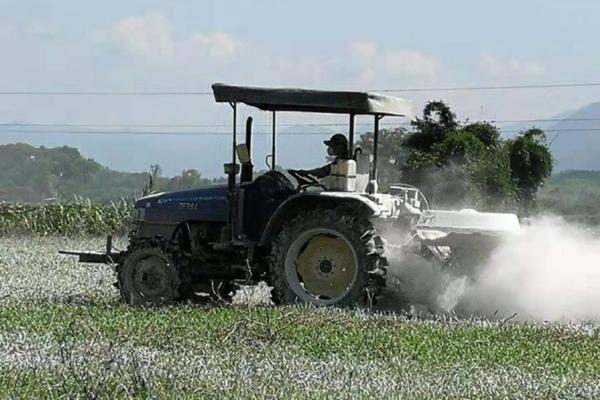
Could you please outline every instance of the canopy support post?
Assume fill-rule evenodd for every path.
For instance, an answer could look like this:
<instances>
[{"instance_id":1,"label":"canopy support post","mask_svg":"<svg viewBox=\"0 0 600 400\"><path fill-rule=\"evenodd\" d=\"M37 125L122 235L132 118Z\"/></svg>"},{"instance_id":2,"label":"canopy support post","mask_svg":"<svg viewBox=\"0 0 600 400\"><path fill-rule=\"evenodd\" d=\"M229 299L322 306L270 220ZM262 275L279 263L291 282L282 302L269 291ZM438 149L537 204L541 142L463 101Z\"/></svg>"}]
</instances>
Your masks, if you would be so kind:
<instances>
[{"instance_id":1,"label":"canopy support post","mask_svg":"<svg viewBox=\"0 0 600 400\"><path fill-rule=\"evenodd\" d=\"M272 111L272 145L271 166L271 170L273 171L275 170L276 162L276 111Z\"/></svg>"},{"instance_id":2,"label":"canopy support post","mask_svg":"<svg viewBox=\"0 0 600 400\"><path fill-rule=\"evenodd\" d=\"M373 162L371 174L370 180L377 180L378 156L379 129L379 122L384 116L376 114L374 117L374 125L373 148Z\"/></svg>"},{"instance_id":3,"label":"canopy support post","mask_svg":"<svg viewBox=\"0 0 600 400\"><path fill-rule=\"evenodd\" d=\"M228 192L227 196L228 200L227 202L228 206L228 221L226 227L222 232L222 237L230 241L234 240L236 236L235 230L237 217L236 212L237 201L236 190L236 185L237 165L236 161L237 131L237 102L231 102L229 103L233 110L233 125L232 134L233 138L232 160L231 164L225 164L225 171L228 176Z\"/></svg>"},{"instance_id":4,"label":"canopy support post","mask_svg":"<svg viewBox=\"0 0 600 400\"><path fill-rule=\"evenodd\" d=\"M233 102L229 104L232 107L233 111L233 143L232 160L232 164L236 164L236 157L237 135L237 103Z\"/></svg>"},{"instance_id":5,"label":"canopy support post","mask_svg":"<svg viewBox=\"0 0 600 400\"><path fill-rule=\"evenodd\" d=\"M352 158L353 154L354 142L355 119L355 114L351 113L349 119L349 131L348 140L349 144L348 155L349 158Z\"/></svg>"}]
</instances>

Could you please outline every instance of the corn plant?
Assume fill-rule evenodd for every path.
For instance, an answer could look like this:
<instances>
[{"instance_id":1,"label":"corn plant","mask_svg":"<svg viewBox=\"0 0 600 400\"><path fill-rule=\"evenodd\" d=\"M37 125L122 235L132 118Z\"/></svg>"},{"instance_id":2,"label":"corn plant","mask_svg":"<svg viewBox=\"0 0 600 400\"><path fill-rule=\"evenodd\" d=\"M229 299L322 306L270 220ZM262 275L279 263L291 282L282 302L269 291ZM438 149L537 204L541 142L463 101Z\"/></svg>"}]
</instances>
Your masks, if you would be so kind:
<instances>
[{"instance_id":1,"label":"corn plant","mask_svg":"<svg viewBox=\"0 0 600 400\"><path fill-rule=\"evenodd\" d=\"M6 202L0 202L0 234L4 235L11 234L31 234L48 235L52 234L65 235L84 234L88 235L117 234L124 234L128 229L133 208L131 201L123 199L117 202L103 203L94 203L88 199L78 197L71 201L63 202L50 202L42 204L30 204Z\"/></svg>"}]
</instances>

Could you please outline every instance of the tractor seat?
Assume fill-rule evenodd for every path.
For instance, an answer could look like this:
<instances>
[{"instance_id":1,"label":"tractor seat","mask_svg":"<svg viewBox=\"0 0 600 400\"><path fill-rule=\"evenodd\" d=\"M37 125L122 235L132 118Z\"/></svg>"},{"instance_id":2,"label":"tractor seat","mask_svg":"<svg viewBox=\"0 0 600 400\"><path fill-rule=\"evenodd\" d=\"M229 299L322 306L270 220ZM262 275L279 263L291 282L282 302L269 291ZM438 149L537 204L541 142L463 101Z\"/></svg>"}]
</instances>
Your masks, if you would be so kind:
<instances>
[{"instance_id":1,"label":"tractor seat","mask_svg":"<svg viewBox=\"0 0 600 400\"><path fill-rule=\"evenodd\" d=\"M367 153L360 152L355 154L356 166L356 177L355 192L361 193L365 192L369 183L371 166L371 154Z\"/></svg>"}]
</instances>

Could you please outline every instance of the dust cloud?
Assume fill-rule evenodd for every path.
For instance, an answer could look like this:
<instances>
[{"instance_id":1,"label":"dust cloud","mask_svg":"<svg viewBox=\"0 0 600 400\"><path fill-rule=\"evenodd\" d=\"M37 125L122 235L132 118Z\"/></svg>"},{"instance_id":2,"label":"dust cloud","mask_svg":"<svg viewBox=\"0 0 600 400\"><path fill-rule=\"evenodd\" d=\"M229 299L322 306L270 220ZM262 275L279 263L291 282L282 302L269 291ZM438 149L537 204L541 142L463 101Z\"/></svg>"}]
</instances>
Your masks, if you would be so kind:
<instances>
[{"instance_id":1,"label":"dust cloud","mask_svg":"<svg viewBox=\"0 0 600 400\"><path fill-rule=\"evenodd\" d=\"M388 285L393 291L388 302L394 303L396 307L408 307L412 310L431 313L451 312L463 316L483 316L493 318L505 318L514 314L520 320L551 321L569 321L600 320L600 238L587 229L572 225L557 217L546 216L531 220L530 224L524 227L521 235L504 239L488 258L467 276L463 273L397 250L388 255L389 262Z\"/></svg>"}]
</instances>

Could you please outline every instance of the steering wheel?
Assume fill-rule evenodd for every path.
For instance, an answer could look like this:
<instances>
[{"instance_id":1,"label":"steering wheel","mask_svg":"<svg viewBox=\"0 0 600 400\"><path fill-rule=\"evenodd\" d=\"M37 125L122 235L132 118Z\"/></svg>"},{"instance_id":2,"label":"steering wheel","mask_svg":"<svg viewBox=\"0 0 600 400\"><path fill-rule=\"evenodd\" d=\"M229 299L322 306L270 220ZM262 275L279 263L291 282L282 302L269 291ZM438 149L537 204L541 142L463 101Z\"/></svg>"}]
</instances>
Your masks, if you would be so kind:
<instances>
[{"instance_id":1,"label":"steering wheel","mask_svg":"<svg viewBox=\"0 0 600 400\"><path fill-rule=\"evenodd\" d=\"M326 187L320 182L318 178L312 175L308 174L303 174L296 170L289 169L288 171L298 182L297 190L299 191L307 189L309 187L314 186L319 187L326 190Z\"/></svg>"}]
</instances>

